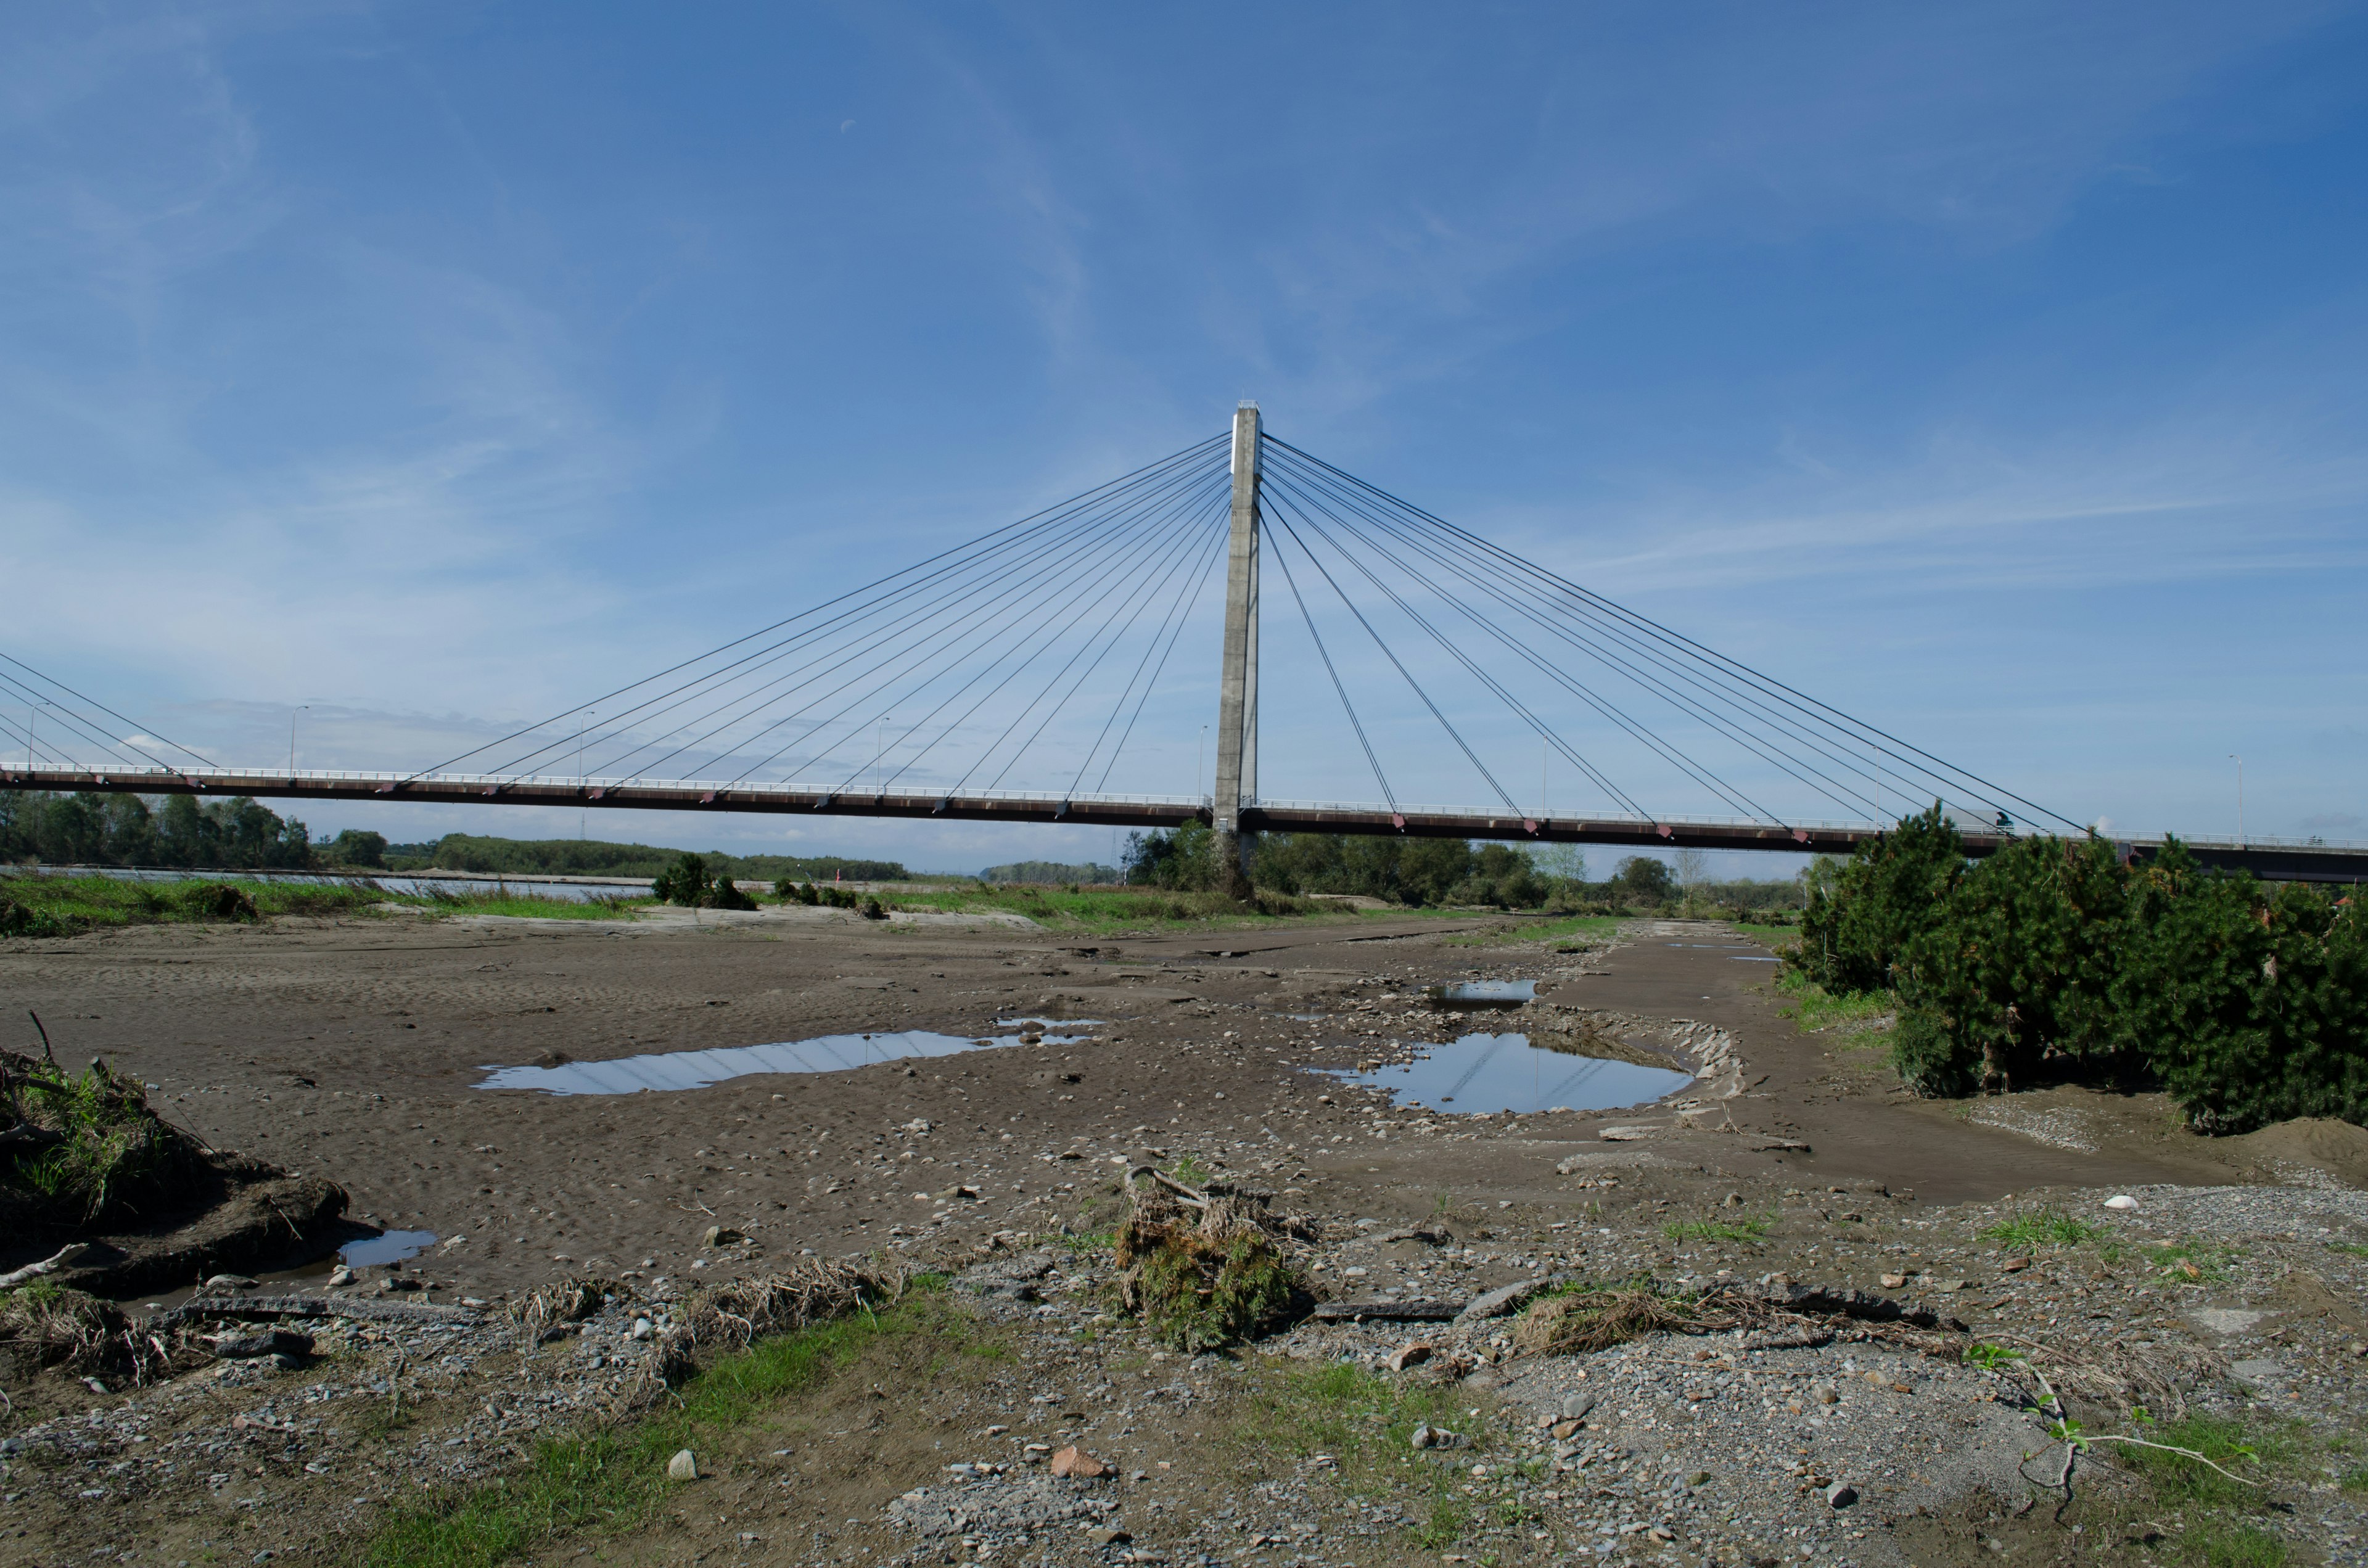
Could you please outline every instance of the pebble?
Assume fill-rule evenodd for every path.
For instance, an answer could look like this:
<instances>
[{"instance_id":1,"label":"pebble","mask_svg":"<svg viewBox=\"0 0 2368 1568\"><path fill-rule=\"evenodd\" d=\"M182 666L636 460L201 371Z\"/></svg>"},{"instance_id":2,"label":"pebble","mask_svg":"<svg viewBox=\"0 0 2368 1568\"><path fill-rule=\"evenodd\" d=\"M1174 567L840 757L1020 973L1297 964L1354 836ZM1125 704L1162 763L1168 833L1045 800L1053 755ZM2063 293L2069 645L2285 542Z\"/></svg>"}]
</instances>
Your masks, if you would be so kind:
<instances>
[{"instance_id":1,"label":"pebble","mask_svg":"<svg viewBox=\"0 0 2368 1568\"><path fill-rule=\"evenodd\" d=\"M666 1474L670 1481L680 1483L692 1481L698 1479L699 1473L693 1451L687 1449L674 1454L667 1464Z\"/></svg>"},{"instance_id":2,"label":"pebble","mask_svg":"<svg viewBox=\"0 0 2368 1568\"><path fill-rule=\"evenodd\" d=\"M2133 1197L2126 1195L2115 1195L2103 1200L2103 1207L2108 1210L2121 1211L2135 1210L2139 1206L2138 1201Z\"/></svg>"},{"instance_id":3,"label":"pebble","mask_svg":"<svg viewBox=\"0 0 2368 1568\"><path fill-rule=\"evenodd\" d=\"M1827 1488L1825 1494L1828 1506L1835 1509L1844 1509L1853 1505L1858 1499L1858 1494L1852 1486L1838 1482Z\"/></svg>"}]
</instances>

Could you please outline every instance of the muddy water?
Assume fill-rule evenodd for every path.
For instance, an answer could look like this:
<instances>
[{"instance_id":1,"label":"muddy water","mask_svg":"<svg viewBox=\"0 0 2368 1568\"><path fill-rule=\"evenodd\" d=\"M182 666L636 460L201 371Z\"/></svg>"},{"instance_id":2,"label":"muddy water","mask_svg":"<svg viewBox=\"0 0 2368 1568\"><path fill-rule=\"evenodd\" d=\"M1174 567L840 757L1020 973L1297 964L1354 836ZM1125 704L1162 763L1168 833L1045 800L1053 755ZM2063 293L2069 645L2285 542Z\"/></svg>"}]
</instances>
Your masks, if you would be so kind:
<instances>
[{"instance_id":1,"label":"muddy water","mask_svg":"<svg viewBox=\"0 0 2368 1568\"><path fill-rule=\"evenodd\" d=\"M894 1061L947 1056L974 1051L1040 1042L1035 1031L994 1037L967 1037L916 1030L825 1036L807 1040L738 1047L644 1054L602 1061L484 1068L488 1075L474 1086L481 1089L524 1089L559 1096L617 1095L695 1089L748 1075L825 1074ZM1042 1044L1075 1044L1083 1035L1042 1035Z\"/></svg>"},{"instance_id":2,"label":"muddy water","mask_svg":"<svg viewBox=\"0 0 2368 1568\"><path fill-rule=\"evenodd\" d=\"M1610 1109L1654 1101L1693 1082L1689 1074L1619 1061L1574 1055L1533 1047L1523 1034L1473 1034L1429 1049L1412 1062L1360 1072L1336 1072L1333 1075L1388 1092L1399 1102L1454 1114Z\"/></svg>"}]
</instances>

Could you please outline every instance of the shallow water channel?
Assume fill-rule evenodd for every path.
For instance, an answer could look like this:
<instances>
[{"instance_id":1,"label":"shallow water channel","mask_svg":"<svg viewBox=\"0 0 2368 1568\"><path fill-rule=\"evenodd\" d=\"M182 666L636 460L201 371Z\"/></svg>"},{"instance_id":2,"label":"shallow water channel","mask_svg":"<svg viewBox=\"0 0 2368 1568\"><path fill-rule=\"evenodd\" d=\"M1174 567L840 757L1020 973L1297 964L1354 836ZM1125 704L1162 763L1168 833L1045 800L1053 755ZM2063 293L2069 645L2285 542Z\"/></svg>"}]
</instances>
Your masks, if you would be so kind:
<instances>
[{"instance_id":1,"label":"shallow water channel","mask_svg":"<svg viewBox=\"0 0 2368 1568\"><path fill-rule=\"evenodd\" d=\"M807 1040L738 1047L652 1053L599 1061L562 1062L554 1065L488 1066L477 1088L534 1090L559 1096L625 1094L696 1089L746 1075L830 1073L894 1061L938 1057L1040 1041L1036 1032L995 1036L956 1036L921 1030L824 1036ZM1085 1036L1043 1034L1040 1042L1050 1045L1075 1043Z\"/></svg>"},{"instance_id":2,"label":"shallow water channel","mask_svg":"<svg viewBox=\"0 0 2368 1568\"><path fill-rule=\"evenodd\" d=\"M1330 1075L1386 1091L1399 1102L1454 1114L1610 1109L1655 1101L1694 1082L1691 1074L1611 1059L1582 1056L1534 1047L1522 1033L1474 1033L1444 1045L1429 1046L1411 1062L1362 1071L1326 1069Z\"/></svg>"}]
</instances>

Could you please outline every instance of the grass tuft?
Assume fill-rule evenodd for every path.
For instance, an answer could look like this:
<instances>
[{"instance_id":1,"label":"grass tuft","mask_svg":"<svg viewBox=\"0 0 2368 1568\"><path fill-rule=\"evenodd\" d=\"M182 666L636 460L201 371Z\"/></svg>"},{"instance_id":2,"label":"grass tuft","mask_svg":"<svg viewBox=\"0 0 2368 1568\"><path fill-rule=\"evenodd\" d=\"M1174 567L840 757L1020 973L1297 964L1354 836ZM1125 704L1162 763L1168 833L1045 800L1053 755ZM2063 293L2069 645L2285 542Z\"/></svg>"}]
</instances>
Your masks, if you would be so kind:
<instances>
[{"instance_id":1,"label":"grass tuft","mask_svg":"<svg viewBox=\"0 0 2368 1568\"><path fill-rule=\"evenodd\" d=\"M2023 1213L1980 1232L1983 1236L2002 1242L2012 1247L2065 1246L2076 1245L2103 1233L2100 1229L2081 1221L2059 1210Z\"/></svg>"},{"instance_id":2,"label":"grass tuft","mask_svg":"<svg viewBox=\"0 0 2368 1568\"><path fill-rule=\"evenodd\" d=\"M1896 1011L1897 999L1888 992L1831 993L1788 964L1781 968L1777 980L1777 991L1785 1000L1779 1011L1803 1030L1814 1032L1845 1025L1867 1025Z\"/></svg>"}]
</instances>

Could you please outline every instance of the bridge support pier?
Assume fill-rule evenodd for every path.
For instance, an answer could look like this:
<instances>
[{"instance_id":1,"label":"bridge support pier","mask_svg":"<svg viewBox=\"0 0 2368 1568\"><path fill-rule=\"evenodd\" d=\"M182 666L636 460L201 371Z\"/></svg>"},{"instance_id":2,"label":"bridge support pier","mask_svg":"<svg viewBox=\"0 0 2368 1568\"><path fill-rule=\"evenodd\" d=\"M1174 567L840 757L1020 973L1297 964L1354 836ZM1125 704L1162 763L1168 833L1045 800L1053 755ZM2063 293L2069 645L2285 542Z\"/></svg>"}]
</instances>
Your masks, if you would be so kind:
<instances>
[{"instance_id":1,"label":"bridge support pier","mask_svg":"<svg viewBox=\"0 0 2368 1568\"><path fill-rule=\"evenodd\" d=\"M1259 525L1259 415L1256 403L1244 402L1237 409L1232 437L1232 503L1218 730L1218 754L1212 809L1217 876L1221 890L1238 899L1250 893L1242 833L1243 808L1256 800Z\"/></svg>"}]
</instances>

